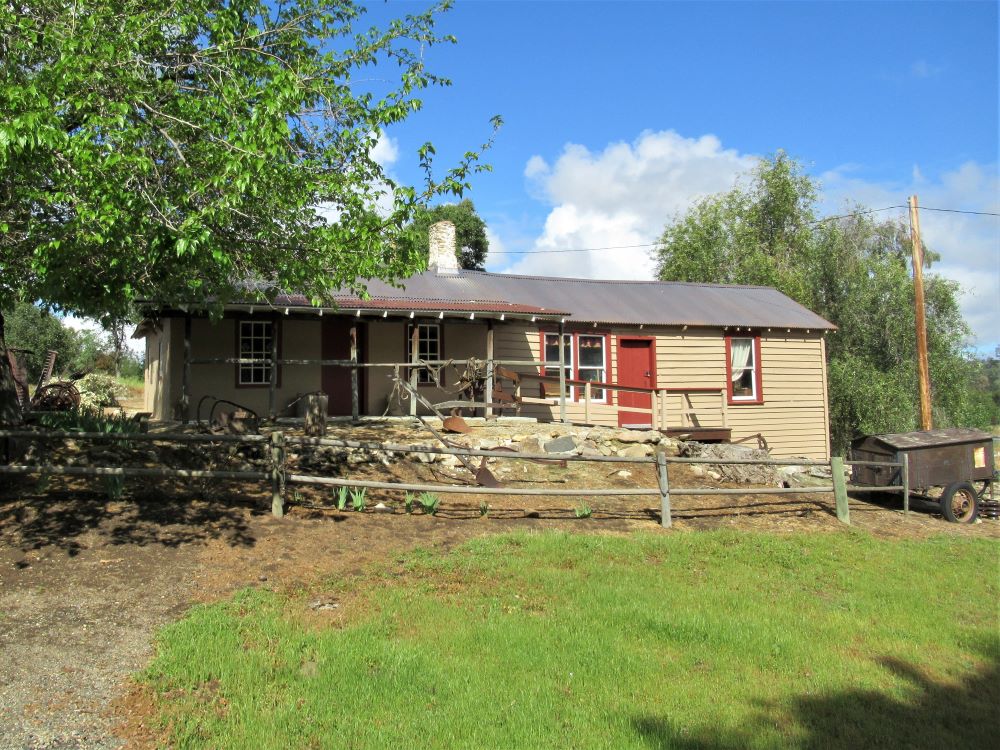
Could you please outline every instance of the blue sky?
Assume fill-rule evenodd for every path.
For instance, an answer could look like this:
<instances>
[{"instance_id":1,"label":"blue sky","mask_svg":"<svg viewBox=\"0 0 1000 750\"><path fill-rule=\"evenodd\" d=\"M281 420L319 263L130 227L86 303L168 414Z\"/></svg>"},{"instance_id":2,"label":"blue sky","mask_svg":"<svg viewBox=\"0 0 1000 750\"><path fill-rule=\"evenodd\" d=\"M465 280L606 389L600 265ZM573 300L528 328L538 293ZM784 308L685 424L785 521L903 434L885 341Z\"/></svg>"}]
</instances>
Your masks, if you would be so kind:
<instances>
[{"instance_id":1,"label":"blue sky","mask_svg":"<svg viewBox=\"0 0 1000 750\"><path fill-rule=\"evenodd\" d=\"M425 109L388 133L383 155L392 172L403 180L417 180L415 151L424 140L433 140L443 167L489 135L488 117L500 113L506 121L488 158L495 171L476 177L471 197L491 230L490 270L565 275L644 278L652 273L647 248L556 254L556 249L616 246L653 242L667 221L699 196L727 189L757 156L783 149L803 162L823 186L825 206L834 211L850 200L876 207L902 203L915 191L924 205L1000 212L998 177L998 17L996 2L771 2L506 2L499 0L461 0L439 21L439 31L456 35L460 44L430 48L425 55L430 70L452 78L455 85L425 95ZM991 352L1000 342L1000 218L925 213L921 218L926 242L945 256L938 270L968 288L963 307L976 332L976 347ZM372 5L371 21L425 9L429 3L391 1Z\"/></svg>"}]
</instances>

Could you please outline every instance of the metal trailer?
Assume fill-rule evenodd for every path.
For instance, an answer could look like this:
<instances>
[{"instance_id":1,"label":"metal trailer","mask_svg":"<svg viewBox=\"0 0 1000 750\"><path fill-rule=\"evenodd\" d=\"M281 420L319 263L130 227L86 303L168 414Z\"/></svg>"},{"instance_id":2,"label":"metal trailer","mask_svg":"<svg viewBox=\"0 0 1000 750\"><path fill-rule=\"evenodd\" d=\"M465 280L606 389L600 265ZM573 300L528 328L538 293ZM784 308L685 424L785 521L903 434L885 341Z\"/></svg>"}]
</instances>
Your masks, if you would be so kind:
<instances>
[{"instance_id":1,"label":"metal trailer","mask_svg":"<svg viewBox=\"0 0 1000 750\"><path fill-rule=\"evenodd\" d=\"M989 490L992 501L992 483L995 477L993 439L990 434L975 429L952 428L867 436L852 441L851 458L858 461L886 461L905 464L904 468L860 465L853 466L851 479L854 484L879 487L903 484L926 499L939 503L943 514L949 522L972 523L978 517L981 503ZM939 499L930 498L926 493L937 486L944 489ZM975 484L979 482L983 485L977 492Z\"/></svg>"}]
</instances>

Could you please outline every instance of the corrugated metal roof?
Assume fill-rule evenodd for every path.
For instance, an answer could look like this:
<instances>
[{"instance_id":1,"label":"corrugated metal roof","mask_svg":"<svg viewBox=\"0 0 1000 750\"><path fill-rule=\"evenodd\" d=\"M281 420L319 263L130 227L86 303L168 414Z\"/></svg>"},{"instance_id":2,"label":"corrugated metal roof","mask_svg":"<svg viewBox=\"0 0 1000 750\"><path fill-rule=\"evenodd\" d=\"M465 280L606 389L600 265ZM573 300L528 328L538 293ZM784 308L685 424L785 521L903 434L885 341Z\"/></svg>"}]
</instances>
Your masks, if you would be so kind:
<instances>
[{"instance_id":1,"label":"corrugated metal roof","mask_svg":"<svg viewBox=\"0 0 1000 750\"><path fill-rule=\"evenodd\" d=\"M492 300L455 300L435 298L415 298L402 294L393 297L375 296L363 300L355 295L334 294L332 300L339 308L347 309L403 311L458 312L479 312L562 317L569 316L568 311L518 303ZM312 306L304 295L279 295L274 302L278 306Z\"/></svg>"},{"instance_id":2,"label":"corrugated metal roof","mask_svg":"<svg viewBox=\"0 0 1000 750\"><path fill-rule=\"evenodd\" d=\"M949 428L924 431L876 435L870 437L895 449L908 449L986 441L992 440L992 436L988 433L979 430L964 428ZM863 438L854 442L858 443L867 438Z\"/></svg>"},{"instance_id":3,"label":"corrugated metal roof","mask_svg":"<svg viewBox=\"0 0 1000 750\"><path fill-rule=\"evenodd\" d=\"M402 281L402 290L375 279L366 283L371 297L383 300L430 300L485 303L503 301L525 306L544 305L547 311L565 311L573 322L612 324L681 325L719 327L726 326L828 330L835 326L773 288L656 281L618 281L513 275L464 270L456 273L425 272Z\"/></svg>"}]
</instances>

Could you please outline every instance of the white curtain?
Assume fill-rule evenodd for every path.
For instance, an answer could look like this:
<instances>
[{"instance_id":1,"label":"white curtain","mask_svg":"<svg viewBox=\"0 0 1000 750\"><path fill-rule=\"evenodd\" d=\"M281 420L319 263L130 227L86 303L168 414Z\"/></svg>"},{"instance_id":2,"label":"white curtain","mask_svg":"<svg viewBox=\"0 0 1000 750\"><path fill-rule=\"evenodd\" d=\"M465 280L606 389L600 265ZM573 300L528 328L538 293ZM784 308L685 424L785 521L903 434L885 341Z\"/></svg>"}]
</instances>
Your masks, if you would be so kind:
<instances>
[{"instance_id":1,"label":"white curtain","mask_svg":"<svg viewBox=\"0 0 1000 750\"><path fill-rule=\"evenodd\" d=\"M739 339L733 338L730 343L731 355L731 380L734 382L738 381L748 366L750 365L753 339Z\"/></svg>"}]
</instances>

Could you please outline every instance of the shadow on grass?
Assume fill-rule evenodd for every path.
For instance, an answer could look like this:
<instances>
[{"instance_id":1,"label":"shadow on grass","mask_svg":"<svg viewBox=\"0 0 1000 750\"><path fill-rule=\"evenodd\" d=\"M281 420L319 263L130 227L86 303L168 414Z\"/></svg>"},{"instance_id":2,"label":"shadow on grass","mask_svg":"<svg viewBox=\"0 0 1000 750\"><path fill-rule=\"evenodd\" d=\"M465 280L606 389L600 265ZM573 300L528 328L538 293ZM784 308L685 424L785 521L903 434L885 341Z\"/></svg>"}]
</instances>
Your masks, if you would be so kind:
<instances>
[{"instance_id":1,"label":"shadow on grass","mask_svg":"<svg viewBox=\"0 0 1000 750\"><path fill-rule=\"evenodd\" d=\"M881 692L857 689L833 694L800 696L792 700L789 707L763 706L758 724L788 730L787 746L810 750L831 749L855 750L859 748L908 748L918 750L995 747L1000 728L996 708L1000 700L1000 641L994 640L978 648L985 664L963 682L957 684L934 681L913 665L893 657L882 658L877 663L908 683L913 698L898 700ZM688 734L667 717L643 716L633 719L633 726L649 748L677 748L682 750L735 749L753 746L759 739L751 732L702 730Z\"/></svg>"},{"instance_id":2,"label":"shadow on grass","mask_svg":"<svg viewBox=\"0 0 1000 750\"><path fill-rule=\"evenodd\" d=\"M0 545L29 550L51 546L65 550L72 557L86 547L82 537L95 533L111 545L158 545L171 548L198 541L221 540L234 547L250 547L256 543L248 522L248 512L263 512L262 502L235 485L230 488L213 488L211 499L201 499L201 493L191 486L162 484L154 487L147 484L127 482L121 500L109 501L107 494L90 485L74 482L64 482L42 491L33 482L23 481L0 494Z\"/></svg>"}]
</instances>

